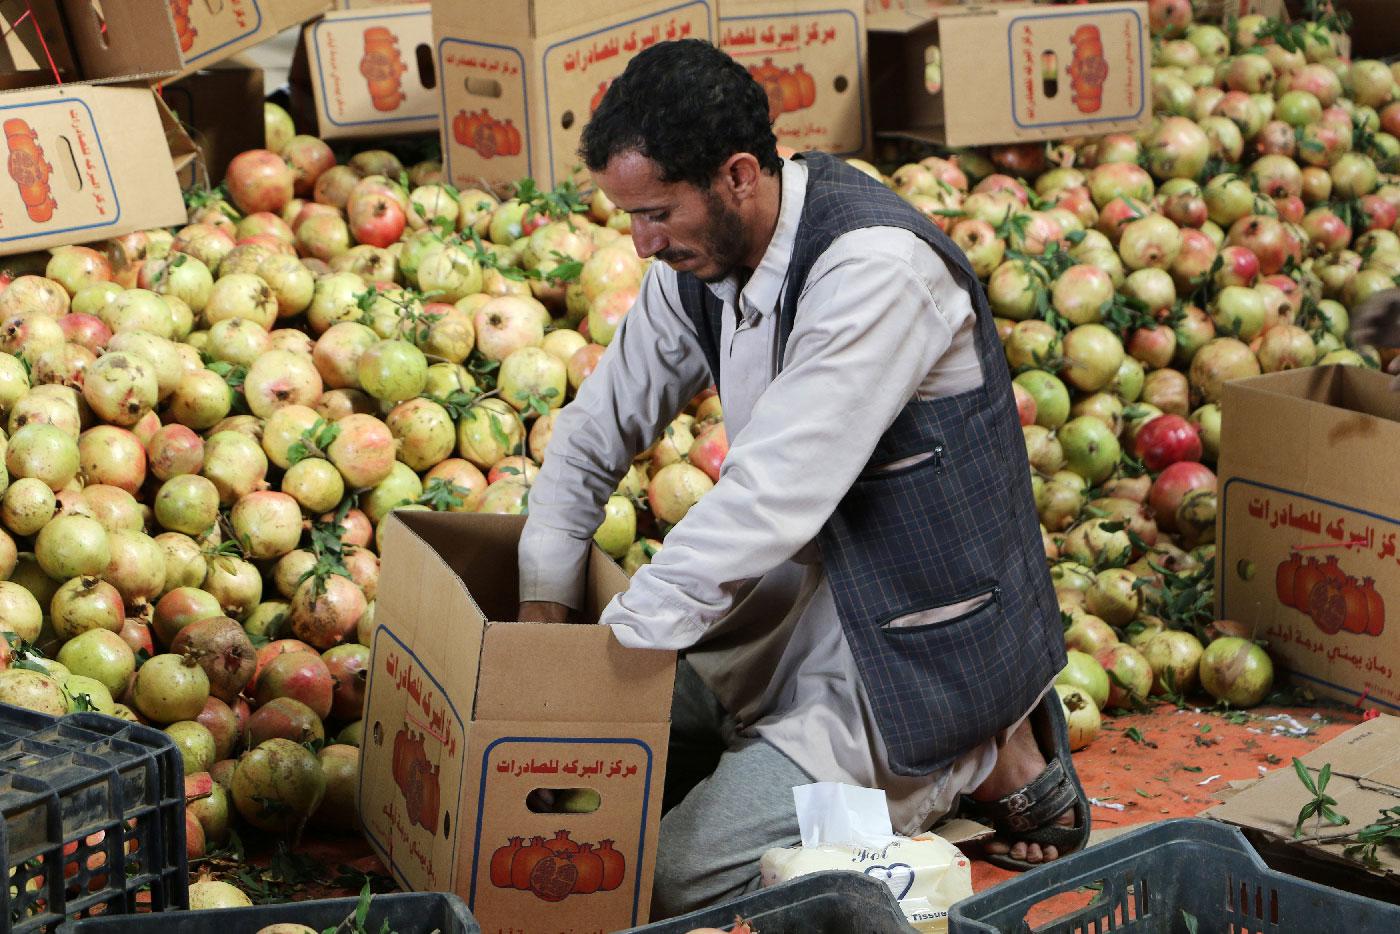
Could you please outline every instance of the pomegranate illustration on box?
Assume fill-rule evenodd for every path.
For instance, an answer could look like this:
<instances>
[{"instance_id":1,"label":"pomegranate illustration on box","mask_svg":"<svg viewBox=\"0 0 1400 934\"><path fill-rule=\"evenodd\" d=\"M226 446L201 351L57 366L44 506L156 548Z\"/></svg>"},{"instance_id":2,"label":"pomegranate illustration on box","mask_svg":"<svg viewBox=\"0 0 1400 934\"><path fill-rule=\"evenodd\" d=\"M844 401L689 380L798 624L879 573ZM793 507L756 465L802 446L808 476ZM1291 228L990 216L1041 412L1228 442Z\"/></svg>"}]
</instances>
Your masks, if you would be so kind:
<instances>
[{"instance_id":1,"label":"pomegranate illustration on box","mask_svg":"<svg viewBox=\"0 0 1400 934\"><path fill-rule=\"evenodd\" d=\"M765 58L761 65L749 66L749 72L763 88L768 97L770 120L776 120L782 113L790 113L811 107L815 99L815 80L799 63L794 69L779 69L770 58Z\"/></svg>"},{"instance_id":2,"label":"pomegranate illustration on box","mask_svg":"<svg viewBox=\"0 0 1400 934\"><path fill-rule=\"evenodd\" d=\"M1276 573L1276 595L1281 603L1308 616L1323 633L1330 635L1343 631L1359 635L1380 636L1384 630L1385 610L1383 598L1375 588L1374 579L1367 577L1360 581L1342 571L1337 557L1329 556L1323 561L1307 558L1294 551L1289 558L1279 564Z\"/></svg>"},{"instance_id":3,"label":"pomegranate illustration on box","mask_svg":"<svg viewBox=\"0 0 1400 934\"><path fill-rule=\"evenodd\" d=\"M42 223L51 219L58 205L52 196L49 180L52 170L38 141L36 132L22 119L15 118L4 121L3 128L9 152L7 166L9 174L16 184L31 220Z\"/></svg>"},{"instance_id":4,"label":"pomegranate illustration on box","mask_svg":"<svg viewBox=\"0 0 1400 934\"><path fill-rule=\"evenodd\" d=\"M409 70L403 60L397 45L397 37L384 27L371 27L364 30L364 53L360 63L360 72L367 82L373 105L379 111L393 111L406 99L401 84L401 76Z\"/></svg>"},{"instance_id":5,"label":"pomegranate illustration on box","mask_svg":"<svg viewBox=\"0 0 1400 934\"><path fill-rule=\"evenodd\" d=\"M189 52L199 32L194 28L189 12L190 5L193 0L170 0L171 11L180 46L182 52Z\"/></svg>"},{"instance_id":6,"label":"pomegranate illustration on box","mask_svg":"<svg viewBox=\"0 0 1400 934\"><path fill-rule=\"evenodd\" d=\"M486 110L470 113L460 110L453 120L453 136L457 143L475 150L484 158L519 155L521 151L521 134L509 118L503 124Z\"/></svg>"},{"instance_id":7,"label":"pomegranate illustration on box","mask_svg":"<svg viewBox=\"0 0 1400 934\"><path fill-rule=\"evenodd\" d=\"M417 824L433 835L437 833L440 794L439 787L439 765L430 765L425 749L423 735L411 733L405 729L400 729L394 738L393 775L396 784L404 796L410 824Z\"/></svg>"},{"instance_id":8,"label":"pomegranate illustration on box","mask_svg":"<svg viewBox=\"0 0 1400 934\"><path fill-rule=\"evenodd\" d=\"M1099 112L1102 105L1103 88L1108 76L1108 65L1105 58L1101 32L1097 26L1083 24L1074 33L1071 40L1074 50L1068 71L1072 80L1073 101L1080 111L1087 114Z\"/></svg>"},{"instance_id":9,"label":"pomegranate illustration on box","mask_svg":"<svg viewBox=\"0 0 1400 934\"><path fill-rule=\"evenodd\" d=\"M544 901L557 902L571 895L586 895L601 891L612 891L620 885L625 875L625 857L613 848L613 840L602 840L597 845L572 841L567 830L559 830L551 840L535 835L527 845L524 837L510 837L508 843L493 852L490 865L490 880L495 887L530 891Z\"/></svg>"}]
</instances>

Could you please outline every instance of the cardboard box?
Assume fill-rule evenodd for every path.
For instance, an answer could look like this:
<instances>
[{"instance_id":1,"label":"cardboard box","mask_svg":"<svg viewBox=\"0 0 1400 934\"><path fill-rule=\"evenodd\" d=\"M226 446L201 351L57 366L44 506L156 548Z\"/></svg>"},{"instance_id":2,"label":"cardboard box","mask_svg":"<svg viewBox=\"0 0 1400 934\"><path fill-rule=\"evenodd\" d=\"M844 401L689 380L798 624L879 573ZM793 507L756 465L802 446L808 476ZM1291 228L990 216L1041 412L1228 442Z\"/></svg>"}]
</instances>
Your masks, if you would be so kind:
<instances>
[{"instance_id":1,"label":"cardboard box","mask_svg":"<svg viewBox=\"0 0 1400 934\"><path fill-rule=\"evenodd\" d=\"M301 63L293 66L295 89L309 88L309 105L297 103L295 116L306 119L314 115L315 133L325 139L393 137L413 133L431 133L438 129L437 81L431 52L432 20L429 4L423 2L368 10L330 13L306 26L298 53L304 60L308 82L300 81Z\"/></svg>"},{"instance_id":2,"label":"cardboard box","mask_svg":"<svg viewBox=\"0 0 1400 934\"><path fill-rule=\"evenodd\" d=\"M1394 483L1396 451L1400 451L1400 395L1389 388L1393 377L1360 368L1326 367L1281 372L1227 383L1223 399L1219 480L1217 591L1222 617L1246 622L1300 681L1317 693L1400 712L1400 518L1400 496ZM1312 562L1338 578L1313 590ZM1370 599L1356 600L1358 589Z\"/></svg>"},{"instance_id":3,"label":"cardboard box","mask_svg":"<svg viewBox=\"0 0 1400 934\"><path fill-rule=\"evenodd\" d=\"M182 135L149 88L75 85L0 94L0 131L4 137L8 178L0 180L0 254L11 254L113 237L133 230L182 223L186 215L173 159L189 154L180 152Z\"/></svg>"},{"instance_id":4,"label":"cardboard box","mask_svg":"<svg viewBox=\"0 0 1400 934\"><path fill-rule=\"evenodd\" d=\"M162 98L189 133L199 151L200 157L181 177L182 188L191 186L212 187L223 179L228 163L240 152L265 146L265 135L263 108L264 74L262 69L247 59L236 57L195 73L162 88Z\"/></svg>"},{"instance_id":5,"label":"cardboard box","mask_svg":"<svg viewBox=\"0 0 1400 934\"><path fill-rule=\"evenodd\" d=\"M184 76L215 63L274 36L286 28L300 24L331 8L332 0L166 0L174 20L182 61L178 76Z\"/></svg>"},{"instance_id":6,"label":"cardboard box","mask_svg":"<svg viewBox=\"0 0 1400 934\"><path fill-rule=\"evenodd\" d=\"M516 616L518 580L515 557L523 516L400 512L388 519L368 681L359 801L367 839L401 886L417 890L457 892L486 929L534 934L618 931L647 921L666 759L675 657L672 652L625 650L606 627L495 622ZM610 889L548 901L538 894L569 879L540 869L526 890L515 889L500 874L513 841L552 840L562 831L576 842L611 849L616 866ZM610 598L627 586L627 575L594 546L587 574L587 618L594 621ZM591 787L602 801L591 814L534 813L525 802L531 790Z\"/></svg>"},{"instance_id":7,"label":"cardboard box","mask_svg":"<svg viewBox=\"0 0 1400 934\"><path fill-rule=\"evenodd\" d=\"M485 183L511 183L526 175L549 187L573 176L578 169L577 151L583 127L612 79L621 73L634 54L660 40L690 38L717 41L717 0L647 0L617 4L599 0L520 0L505 9L493 0L433 0L434 45L439 79L443 161L448 179L459 187L476 187Z\"/></svg>"},{"instance_id":8,"label":"cardboard box","mask_svg":"<svg viewBox=\"0 0 1400 934\"><path fill-rule=\"evenodd\" d=\"M876 135L955 146L1009 143L1116 132L1133 132L1145 126L1150 116L1151 91L1146 78L1150 57L1146 3L1136 2L1070 6L967 6L935 10L936 16L916 16L906 10L903 20L884 16L872 22L869 43L871 97Z\"/></svg>"},{"instance_id":9,"label":"cardboard box","mask_svg":"<svg viewBox=\"0 0 1400 934\"><path fill-rule=\"evenodd\" d=\"M1331 776L1325 792L1337 800L1334 810L1349 819L1349 825L1335 826L1309 819L1302 829L1302 839L1293 838L1297 814L1313 798L1288 763L1281 766L1206 812L1206 816L1238 826L1273 868L1359 894L1394 901L1400 881L1400 858L1392 847L1380 846L1375 852L1380 867L1370 869L1344 855L1345 848L1356 841L1339 839L1377 820L1380 810L1400 806L1400 719L1385 715L1362 723L1301 757L1315 780L1323 765L1331 764Z\"/></svg>"},{"instance_id":10,"label":"cardboard box","mask_svg":"<svg viewBox=\"0 0 1400 934\"><path fill-rule=\"evenodd\" d=\"M61 83L107 83L158 78L171 74L181 66L168 0L126 0L97 8L88 0L63 0L59 3L30 0L0 0L0 90L51 86Z\"/></svg>"},{"instance_id":11,"label":"cardboard box","mask_svg":"<svg viewBox=\"0 0 1400 934\"><path fill-rule=\"evenodd\" d=\"M719 12L720 47L749 69L768 93L778 143L798 150L816 149L844 156L864 154L870 146L870 126L865 67L866 37L863 2L849 0L845 4L812 0L721 0Z\"/></svg>"}]
</instances>

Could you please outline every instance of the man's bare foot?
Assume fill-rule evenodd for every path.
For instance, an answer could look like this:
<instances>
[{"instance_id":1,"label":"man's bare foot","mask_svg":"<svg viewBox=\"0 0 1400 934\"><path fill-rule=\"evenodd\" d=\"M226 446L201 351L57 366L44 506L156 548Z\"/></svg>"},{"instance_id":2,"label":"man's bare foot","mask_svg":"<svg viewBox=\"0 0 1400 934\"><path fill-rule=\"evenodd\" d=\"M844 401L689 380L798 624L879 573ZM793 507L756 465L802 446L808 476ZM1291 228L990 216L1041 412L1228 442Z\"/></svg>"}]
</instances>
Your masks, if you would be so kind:
<instances>
[{"instance_id":1,"label":"man's bare foot","mask_svg":"<svg viewBox=\"0 0 1400 934\"><path fill-rule=\"evenodd\" d=\"M1030 717L1011 736L999 753L996 766L981 786L972 793L971 797L978 802L996 801L1019 790L1039 776L1046 768L1047 762L1035 738ZM1053 861L1061 855L1055 846L1020 840L1011 841L993 840L986 845L987 852L1002 855L1034 864ZM1068 827L1075 825L1075 808L1069 808L1055 820L1056 824Z\"/></svg>"}]
</instances>

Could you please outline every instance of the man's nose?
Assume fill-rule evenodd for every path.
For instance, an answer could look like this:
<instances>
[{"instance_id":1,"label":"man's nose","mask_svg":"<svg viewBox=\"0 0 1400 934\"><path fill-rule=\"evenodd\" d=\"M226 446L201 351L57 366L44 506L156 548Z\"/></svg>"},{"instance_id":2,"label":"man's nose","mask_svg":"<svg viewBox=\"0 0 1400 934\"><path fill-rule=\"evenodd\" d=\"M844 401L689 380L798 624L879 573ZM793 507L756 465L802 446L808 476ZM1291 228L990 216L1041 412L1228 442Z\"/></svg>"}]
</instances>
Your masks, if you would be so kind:
<instances>
[{"instance_id":1,"label":"man's nose","mask_svg":"<svg viewBox=\"0 0 1400 934\"><path fill-rule=\"evenodd\" d=\"M639 256L644 259L648 258L665 249L668 244L666 237L656 226L635 215L631 220L631 233L635 248Z\"/></svg>"}]
</instances>

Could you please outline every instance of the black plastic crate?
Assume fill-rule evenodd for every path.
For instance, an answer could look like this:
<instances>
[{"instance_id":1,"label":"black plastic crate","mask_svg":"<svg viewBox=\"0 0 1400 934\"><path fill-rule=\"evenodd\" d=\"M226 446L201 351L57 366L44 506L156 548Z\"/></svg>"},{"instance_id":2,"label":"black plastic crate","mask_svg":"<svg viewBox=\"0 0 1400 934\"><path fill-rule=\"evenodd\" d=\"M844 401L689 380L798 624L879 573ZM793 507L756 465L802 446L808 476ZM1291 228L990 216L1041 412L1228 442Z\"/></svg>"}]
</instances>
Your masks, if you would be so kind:
<instances>
[{"instance_id":1,"label":"black plastic crate","mask_svg":"<svg viewBox=\"0 0 1400 934\"><path fill-rule=\"evenodd\" d=\"M1392 934L1400 930L1400 908L1270 870L1237 829L1205 819L1180 819L1149 825L1035 869L955 904L950 911L950 934L1021 934L1032 929L1024 919L1037 904L1053 896L1093 886L1099 890L1090 904L1034 929L1039 934L1094 934L1111 931L1127 934L1187 934L1192 917L1199 932L1238 932L1244 934Z\"/></svg>"},{"instance_id":2,"label":"black plastic crate","mask_svg":"<svg viewBox=\"0 0 1400 934\"><path fill-rule=\"evenodd\" d=\"M664 921L652 923L632 930L649 934L682 934L698 927L730 928L738 915L749 921L760 934L908 934L915 930L906 920L888 886L863 874L849 871L829 871L802 876L786 883L752 892L730 902Z\"/></svg>"},{"instance_id":3,"label":"black plastic crate","mask_svg":"<svg viewBox=\"0 0 1400 934\"><path fill-rule=\"evenodd\" d=\"M300 923L319 931L336 926L356 910L359 899L351 897L241 908L170 912L156 916L137 916L98 918L69 922L60 929L59 934L132 934L149 931L153 934L254 934L265 926L280 923ZM479 934L481 929L459 896L439 893L397 893L373 896L365 928L377 932L386 920L395 934Z\"/></svg>"},{"instance_id":4,"label":"black plastic crate","mask_svg":"<svg viewBox=\"0 0 1400 934\"><path fill-rule=\"evenodd\" d=\"M6 868L8 885L0 886L0 918L14 934L54 931L65 918L164 910L188 905L182 761L173 741L160 730L97 714L75 714L58 718L0 704L0 864Z\"/></svg>"}]
</instances>

